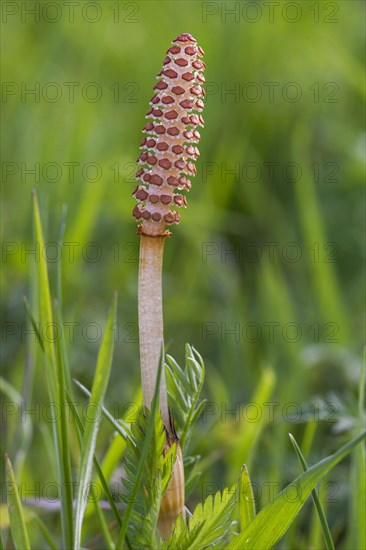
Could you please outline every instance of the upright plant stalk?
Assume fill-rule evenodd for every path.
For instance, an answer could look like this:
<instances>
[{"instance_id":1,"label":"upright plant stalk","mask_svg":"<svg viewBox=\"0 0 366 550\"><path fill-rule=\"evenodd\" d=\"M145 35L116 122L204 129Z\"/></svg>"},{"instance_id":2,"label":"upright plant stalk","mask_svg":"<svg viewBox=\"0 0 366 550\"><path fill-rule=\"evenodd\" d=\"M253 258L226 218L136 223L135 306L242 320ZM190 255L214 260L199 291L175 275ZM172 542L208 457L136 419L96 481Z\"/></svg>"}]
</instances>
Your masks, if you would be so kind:
<instances>
[{"instance_id":1,"label":"upright plant stalk","mask_svg":"<svg viewBox=\"0 0 366 550\"><path fill-rule=\"evenodd\" d=\"M195 145L201 137L196 127L204 125L202 117L204 91L201 85L205 82L202 72L206 66L200 58L204 53L190 34L184 33L174 40L165 57L162 70L158 74L147 116L148 121L143 130L146 135L141 142L142 151L138 159L140 166L136 176L140 183L133 193L138 202L133 211L134 218L139 222L138 232L141 236L140 251L138 300L140 356L144 405L151 408L163 340L162 285L163 254L165 237L170 236L167 226L180 223L180 216L175 207L186 207L186 195L174 191L189 191L191 183L188 178L196 173L195 161L200 153ZM159 520L159 529L163 537L167 537L175 520L180 513L184 514L184 474L182 454L168 407L165 374L163 369L160 386L160 409L167 436L166 451L174 442L177 447L177 456L170 484L161 504Z\"/></svg>"},{"instance_id":2,"label":"upright plant stalk","mask_svg":"<svg viewBox=\"0 0 366 550\"><path fill-rule=\"evenodd\" d=\"M154 393L157 372L163 341L162 282L162 274L164 243L165 236L151 237L147 235L141 235L139 265L138 302L139 328L141 373L144 405L150 408ZM167 400L165 374L163 369L161 375L159 402L164 425L171 431Z\"/></svg>"}]
</instances>

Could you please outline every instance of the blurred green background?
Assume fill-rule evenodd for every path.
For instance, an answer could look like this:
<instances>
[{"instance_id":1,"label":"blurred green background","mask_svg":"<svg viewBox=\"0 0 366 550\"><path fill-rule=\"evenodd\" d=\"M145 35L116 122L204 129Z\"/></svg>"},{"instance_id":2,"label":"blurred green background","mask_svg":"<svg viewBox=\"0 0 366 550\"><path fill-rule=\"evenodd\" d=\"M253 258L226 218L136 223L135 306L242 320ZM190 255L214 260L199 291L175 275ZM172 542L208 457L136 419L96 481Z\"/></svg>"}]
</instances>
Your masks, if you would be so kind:
<instances>
[{"instance_id":1,"label":"blurred green background","mask_svg":"<svg viewBox=\"0 0 366 550\"><path fill-rule=\"evenodd\" d=\"M308 445L309 461L319 459L349 437L352 428L363 341L364 191L364 3L353 2L111 2L46 2L2 2L3 83L2 88L3 133L2 138L2 264L3 374L26 399L41 400L46 397L41 361L25 317L22 296L36 303L31 283L35 257L32 230L31 189L37 189L45 228L52 286L56 289L55 245L64 203L67 207L65 243L62 249L64 321L68 324L71 374L90 387L102 328L114 289L119 291L118 338L107 401L112 408L132 400L139 386L137 315L138 236L132 216L135 161L154 80L171 40L183 32L190 32L205 51L207 94L197 173L181 221L166 244L164 275L165 338L168 352L182 362L185 342L193 344L206 361L207 377L204 394L215 405L206 422L201 421L191 450L202 455L209 466L192 499L201 497L205 482L234 481L250 447L252 475L259 482L277 480L281 485L299 471L286 437L290 430ZM254 392L264 391L264 402L278 402L274 422L263 412L261 437L251 432L253 425L226 412L233 409L241 416L243 404L263 399ZM341 545L347 533L347 466L337 468L337 503L328 506ZM36 425L23 475L43 480L47 461L40 427ZM18 450L13 428L4 433L3 443L10 452ZM101 454L105 451L111 433L106 429L101 436ZM314 401L325 421L315 422ZM270 497L263 491L258 503L265 503ZM254 438L258 437L258 448L253 451Z\"/></svg>"}]
</instances>

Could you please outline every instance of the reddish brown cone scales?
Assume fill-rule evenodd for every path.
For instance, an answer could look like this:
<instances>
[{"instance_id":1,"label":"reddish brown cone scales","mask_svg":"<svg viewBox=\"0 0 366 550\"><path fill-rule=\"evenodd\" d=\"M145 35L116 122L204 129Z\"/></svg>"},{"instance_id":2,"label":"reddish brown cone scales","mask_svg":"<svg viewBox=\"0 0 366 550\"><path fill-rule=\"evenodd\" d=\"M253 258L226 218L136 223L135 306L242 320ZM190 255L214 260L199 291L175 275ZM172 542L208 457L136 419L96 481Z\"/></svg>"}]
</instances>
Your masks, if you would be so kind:
<instances>
[{"instance_id":1,"label":"reddish brown cone scales","mask_svg":"<svg viewBox=\"0 0 366 550\"><path fill-rule=\"evenodd\" d=\"M146 135L141 142L141 153L138 159L140 166L136 176L140 183L134 191L134 195L138 202L133 211L133 216L139 221L138 232L150 236L167 235L166 226L180 221L180 216L175 207L186 207L186 196L174 191L188 191L191 186L190 177L195 176L196 168L194 162L200 154L195 145L201 137L196 127L204 125L201 113L204 106L203 100L205 93L201 85L205 82L202 72L206 66L200 58L205 54L190 34L184 33L174 40L165 57L162 70L157 75L157 82L154 87L155 94L151 100L147 116L148 121L143 130Z\"/></svg>"}]
</instances>

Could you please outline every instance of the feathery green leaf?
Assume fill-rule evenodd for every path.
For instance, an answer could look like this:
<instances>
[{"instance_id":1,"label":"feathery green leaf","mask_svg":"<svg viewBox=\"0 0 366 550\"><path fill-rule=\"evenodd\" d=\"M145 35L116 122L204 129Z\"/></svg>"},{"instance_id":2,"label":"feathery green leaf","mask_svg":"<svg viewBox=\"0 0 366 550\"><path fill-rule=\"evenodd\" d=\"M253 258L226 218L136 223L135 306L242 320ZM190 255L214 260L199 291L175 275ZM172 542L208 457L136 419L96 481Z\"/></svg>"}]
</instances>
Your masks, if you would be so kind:
<instances>
[{"instance_id":1,"label":"feathery green leaf","mask_svg":"<svg viewBox=\"0 0 366 550\"><path fill-rule=\"evenodd\" d=\"M167 355L166 372L169 405L173 418L181 432L180 443L183 452L188 445L193 426L200 414L204 405L205 401L199 402L199 397L203 386L205 374L205 369L203 359L194 348L187 344L186 347L186 354L185 367L183 370L171 356Z\"/></svg>"},{"instance_id":2,"label":"feathery green leaf","mask_svg":"<svg viewBox=\"0 0 366 550\"><path fill-rule=\"evenodd\" d=\"M229 532L231 525L231 519L238 496L237 485L230 489L226 487L223 492L218 491L215 496L209 495L203 504L198 504L195 509L193 516L189 518L187 527L177 523L173 532L166 545L167 550L189 550L201 549L221 541Z\"/></svg>"}]
</instances>

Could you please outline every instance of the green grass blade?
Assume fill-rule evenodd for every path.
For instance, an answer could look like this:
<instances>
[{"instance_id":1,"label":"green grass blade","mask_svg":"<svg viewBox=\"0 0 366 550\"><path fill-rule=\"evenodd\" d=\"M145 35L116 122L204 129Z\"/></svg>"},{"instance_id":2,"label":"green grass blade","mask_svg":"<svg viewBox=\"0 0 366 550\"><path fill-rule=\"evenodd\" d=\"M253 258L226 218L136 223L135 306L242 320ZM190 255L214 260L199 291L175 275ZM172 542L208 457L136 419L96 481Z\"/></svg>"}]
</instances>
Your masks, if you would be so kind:
<instances>
[{"instance_id":1,"label":"green grass blade","mask_svg":"<svg viewBox=\"0 0 366 550\"><path fill-rule=\"evenodd\" d=\"M126 536L129 522L135 502L136 496L140 487L142 480L145 463L148 453L150 442L152 438L155 424L155 417L158 409L159 393L161 374L164 367L164 349L162 344L161 354L155 387L154 396L152 402L150 415L139 462L136 473L136 477L134 486L130 496L129 502L124 515L122 524L115 548L118 550L122 550Z\"/></svg>"},{"instance_id":2,"label":"green grass blade","mask_svg":"<svg viewBox=\"0 0 366 550\"><path fill-rule=\"evenodd\" d=\"M257 422L243 422L239 424L239 431L233 443L233 447L230 454L231 467L232 471L238 472L244 462L250 470L255 451L261 434L265 427L266 419L266 415L262 415ZM249 401L254 403L263 410L265 403L269 401L274 389L276 382L276 376L274 370L270 368L264 368L254 394Z\"/></svg>"},{"instance_id":3,"label":"green grass blade","mask_svg":"<svg viewBox=\"0 0 366 550\"><path fill-rule=\"evenodd\" d=\"M316 489L313 489L311 493L315 507L317 511L323 532L324 537L326 546L328 550L334 550L334 545L332 537L323 508L318 495ZM290 433L289 435L290 439L304 472L308 471L308 466L304 457L294 437Z\"/></svg>"},{"instance_id":4,"label":"green grass blade","mask_svg":"<svg viewBox=\"0 0 366 550\"><path fill-rule=\"evenodd\" d=\"M243 465L239 482L239 513L241 530L243 530L254 518L256 514L255 501L250 478L246 465Z\"/></svg>"},{"instance_id":5,"label":"green grass blade","mask_svg":"<svg viewBox=\"0 0 366 550\"><path fill-rule=\"evenodd\" d=\"M32 513L32 521L37 524L38 529L39 529L48 545L51 550L58 550L58 547L53 538L48 528L37 514Z\"/></svg>"},{"instance_id":6,"label":"green grass blade","mask_svg":"<svg viewBox=\"0 0 366 550\"><path fill-rule=\"evenodd\" d=\"M366 548L366 532L365 528L366 506L366 480L365 463L366 459L364 446L359 446L354 452L352 458L352 500L350 512L350 529L347 548ZM362 431L365 422L364 411L365 392L366 360L366 347L361 369L359 384L358 415L358 421L357 430Z\"/></svg>"},{"instance_id":7,"label":"green grass blade","mask_svg":"<svg viewBox=\"0 0 366 550\"><path fill-rule=\"evenodd\" d=\"M43 338L42 337L36 322L33 316L31 309L31 307L26 297L24 297L23 300L24 305L26 313L32 326L33 330L34 330L37 337L38 342L43 352L45 351L44 348Z\"/></svg>"},{"instance_id":8,"label":"green grass blade","mask_svg":"<svg viewBox=\"0 0 366 550\"><path fill-rule=\"evenodd\" d=\"M107 483L109 482L113 473L121 462L124 453L126 449L126 439L122 437L118 431L115 435L108 448L101 464L101 469L104 478ZM104 488L97 474L94 479L93 484L95 487L96 491L101 493ZM142 403L142 392L140 388L133 402L137 404L140 410ZM86 517L91 514L93 509L92 506L93 503L89 503L86 509L85 516ZM110 414L104 406L103 414L107 413ZM83 385L79 384L79 388ZM125 414L129 414L127 410ZM130 437L126 434L126 438ZM88 390L84 389L88 392Z\"/></svg>"},{"instance_id":9,"label":"green grass blade","mask_svg":"<svg viewBox=\"0 0 366 550\"><path fill-rule=\"evenodd\" d=\"M38 263L38 280L40 299L40 314L41 326L48 327L47 334L51 335L43 341L45 354L49 362L49 368L52 374L53 381L57 383L56 365L54 345L55 337L54 339L52 307L47 265L46 260L43 253L41 252ZM35 192L33 192L34 223L35 227L35 234L36 242L38 242L41 251L45 251L45 244L41 222L40 213L37 197ZM56 390L56 384L53 389Z\"/></svg>"},{"instance_id":10,"label":"green grass blade","mask_svg":"<svg viewBox=\"0 0 366 550\"><path fill-rule=\"evenodd\" d=\"M108 485L107 481L104 476L103 472L95 455L94 454L93 460L95 468L104 491L107 499L110 505L111 509L114 514L117 525L121 526L122 523L121 518L116 505L114 501ZM67 398L69 407L76 422L77 428L77 433L80 449L81 449L84 430L80 416L74 404L68 394Z\"/></svg>"},{"instance_id":11,"label":"green grass blade","mask_svg":"<svg viewBox=\"0 0 366 550\"><path fill-rule=\"evenodd\" d=\"M356 545L359 548L366 548L366 532L365 528L366 506L366 492L365 449L361 444L355 451L356 466L356 472L357 470L356 478L358 481L356 485L357 491L357 515L358 519L357 524L358 527L357 534L358 539ZM359 391L359 429L362 430L364 425L364 413L365 391L366 365L366 349L360 378Z\"/></svg>"},{"instance_id":12,"label":"green grass blade","mask_svg":"<svg viewBox=\"0 0 366 550\"><path fill-rule=\"evenodd\" d=\"M90 491L93 499L95 511L99 521L106 545L106 550L114 550L114 544L110 533L108 527L105 517L101 509L100 505L98 501L98 495L94 485L91 485L91 489Z\"/></svg>"},{"instance_id":13,"label":"green grass blade","mask_svg":"<svg viewBox=\"0 0 366 550\"><path fill-rule=\"evenodd\" d=\"M133 443L130 436L113 417L111 413L102 405L101 410L106 419L108 420L113 427L125 441L128 439ZM84 394L90 398L91 396L91 392L81 383L78 380L74 379L75 384L81 389Z\"/></svg>"},{"instance_id":14,"label":"green grass blade","mask_svg":"<svg viewBox=\"0 0 366 550\"><path fill-rule=\"evenodd\" d=\"M7 496L9 512L10 529L16 550L29 550L31 549L27 530L21 504L18 486L15 480L11 462L8 455L5 455L7 478Z\"/></svg>"},{"instance_id":15,"label":"green grass blade","mask_svg":"<svg viewBox=\"0 0 366 550\"><path fill-rule=\"evenodd\" d=\"M342 343L347 342L349 338L349 330L343 304L343 294L338 282L334 263L326 261L309 261L308 268L312 278L314 289L319 305L319 311L324 317L325 323L330 320L338 326L339 331L337 336ZM325 216L322 210L322 206L318 196L319 191L314 180L309 174L309 172L305 172L301 178L294 183L296 201L305 244L310 251L316 243L320 250L326 250L328 245L326 228L324 222ZM293 141L293 153L295 158L301 158L303 151L310 150L309 142L310 138L308 126L300 124L294 132ZM311 165L310 158L304 157L304 163Z\"/></svg>"},{"instance_id":16,"label":"green grass blade","mask_svg":"<svg viewBox=\"0 0 366 550\"><path fill-rule=\"evenodd\" d=\"M21 438L19 435L15 438L17 441L17 451L13 460L15 472L18 478L23 467L24 460L31 445L33 432L33 427L31 419L27 415L21 423ZM24 402L23 397L7 380L0 376L0 393L4 394L9 400L20 408ZM9 419L7 423L9 429ZM3 444L5 444L5 440L3 440Z\"/></svg>"},{"instance_id":17,"label":"green grass blade","mask_svg":"<svg viewBox=\"0 0 366 550\"><path fill-rule=\"evenodd\" d=\"M66 224L66 215L67 209L65 204L62 208L61 218L59 226L58 236L57 243L57 248L59 251L62 250ZM62 304L62 254L59 254L57 260L56 269L57 267L57 282L56 286L57 290L57 299L60 305Z\"/></svg>"},{"instance_id":18,"label":"green grass blade","mask_svg":"<svg viewBox=\"0 0 366 550\"><path fill-rule=\"evenodd\" d=\"M64 327L63 317L62 294L62 259L63 255L60 253L57 258L56 269L56 292L58 308L59 322L59 327ZM64 331L61 331L60 348L60 353L63 365L64 383L69 393L72 395L72 387L70 370L68 360ZM65 231L66 223L66 205L63 205L59 227L58 234L57 247L60 252L62 250Z\"/></svg>"},{"instance_id":19,"label":"green grass blade","mask_svg":"<svg viewBox=\"0 0 366 550\"><path fill-rule=\"evenodd\" d=\"M48 338L43 339L43 346L46 368L49 398L51 404L52 418L52 426L58 477L61 487L66 487L69 480L67 472L67 461L65 462L66 456L69 451L68 447L65 443L63 433L62 419L63 415L56 414L62 403L60 399L63 385L56 355L54 343L57 339L54 332L54 322L48 273L47 264L45 256L43 252L39 255L38 268L38 287L41 327L47 327L47 332ZM63 537L63 543L65 547L71 547L73 538L73 518L72 497L70 501L70 490L65 491L61 491L61 518ZM45 251L45 244L41 222L40 212L37 197L35 192L33 192L33 205L34 215L35 237L41 251Z\"/></svg>"},{"instance_id":20,"label":"green grass blade","mask_svg":"<svg viewBox=\"0 0 366 550\"><path fill-rule=\"evenodd\" d=\"M228 550L270 550L284 535L300 510L316 484L327 473L351 451L365 436L366 432L364 432L339 449L338 451L314 465L296 479L279 494L273 502L261 510L251 522L226 548ZM291 492L295 488L295 495Z\"/></svg>"},{"instance_id":21,"label":"green grass blade","mask_svg":"<svg viewBox=\"0 0 366 550\"><path fill-rule=\"evenodd\" d=\"M80 468L78 479L78 488L76 500L74 545L74 549L79 549L81 540L81 531L87 500L86 489L91 479L93 459L96 444L96 440L100 422L100 407L103 401L110 373L112 361L114 345L114 333L113 328L116 316L116 297L115 295L105 329L98 357L91 395L90 402L93 406L90 414L87 418L85 424L85 430L82 447Z\"/></svg>"},{"instance_id":22,"label":"green grass blade","mask_svg":"<svg viewBox=\"0 0 366 550\"><path fill-rule=\"evenodd\" d=\"M104 475L101 467L95 455L93 457L93 462L99 479L100 485L105 494L115 518L116 524L120 527L122 523L121 518L107 482ZM94 484L91 484L91 491L93 498L93 503L89 503L95 510L102 529L105 540L109 550L114 549L114 545L110 535L106 521L98 500L98 493ZM84 431L85 431L77 409L71 399L68 393L67 398L68 404L76 423L78 439L80 450L82 447Z\"/></svg>"},{"instance_id":23,"label":"green grass blade","mask_svg":"<svg viewBox=\"0 0 366 550\"><path fill-rule=\"evenodd\" d=\"M63 471L64 489L64 499L65 505L69 513L69 522L71 533L73 532L73 482L71 466L70 447L68 428L68 407L66 397L66 379L64 357L62 350L62 343L58 337L56 340L56 353L58 374L59 388L60 423L60 427L62 444L62 458L61 463ZM56 303L55 308L55 317L57 325L63 333L63 325L58 305Z\"/></svg>"}]
</instances>

